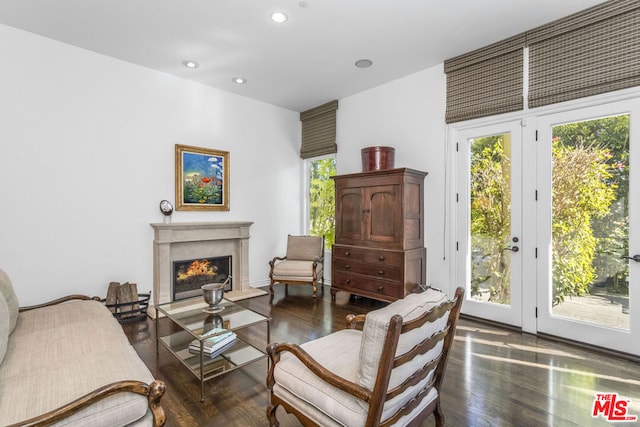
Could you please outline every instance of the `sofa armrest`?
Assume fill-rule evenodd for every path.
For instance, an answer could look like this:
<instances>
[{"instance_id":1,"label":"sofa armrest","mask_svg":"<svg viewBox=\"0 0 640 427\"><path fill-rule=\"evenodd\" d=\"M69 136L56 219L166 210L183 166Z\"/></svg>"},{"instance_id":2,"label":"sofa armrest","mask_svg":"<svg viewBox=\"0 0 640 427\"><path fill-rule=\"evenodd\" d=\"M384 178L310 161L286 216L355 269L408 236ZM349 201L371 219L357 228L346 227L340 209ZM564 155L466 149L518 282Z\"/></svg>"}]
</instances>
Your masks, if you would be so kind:
<instances>
[{"instance_id":1,"label":"sofa armrest","mask_svg":"<svg viewBox=\"0 0 640 427\"><path fill-rule=\"evenodd\" d=\"M101 297L90 297L85 295L73 294L75 295L70 295L54 300L37 305L22 307L19 308L19 312L23 312L26 311L45 307L73 300L89 300L102 301Z\"/></svg>"},{"instance_id":2,"label":"sofa armrest","mask_svg":"<svg viewBox=\"0 0 640 427\"><path fill-rule=\"evenodd\" d=\"M154 427L159 427L164 426L166 419L166 415L160 404L160 400L166 390L165 383L159 380L155 380L149 385L140 381L124 381L116 382L100 388L68 404L36 417L8 426L9 427L24 427L49 425L66 418L100 400L112 395L122 392L131 392L147 396L149 409L152 413L154 421Z\"/></svg>"}]
</instances>

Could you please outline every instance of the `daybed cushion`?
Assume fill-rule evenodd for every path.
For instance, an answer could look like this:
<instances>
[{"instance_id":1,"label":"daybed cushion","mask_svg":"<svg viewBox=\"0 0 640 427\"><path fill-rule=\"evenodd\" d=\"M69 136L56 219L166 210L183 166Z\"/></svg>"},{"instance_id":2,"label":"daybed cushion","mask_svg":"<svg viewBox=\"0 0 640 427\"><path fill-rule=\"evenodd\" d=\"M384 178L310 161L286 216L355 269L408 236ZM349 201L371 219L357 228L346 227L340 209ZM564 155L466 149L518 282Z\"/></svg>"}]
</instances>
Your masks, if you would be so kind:
<instances>
[{"instance_id":1,"label":"daybed cushion","mask_svg":"<svg viewBox=\"0 0 640 427\"><path fill-rule=\"evenodd\" d=\"M9 317L10 321L9 326L9 333L13 332L15 328L18 316L19 304L17 297L14 290L10 279L6 272L0 269L0 294L2 294L4 298L9 311Z\"/></svg>"},{"instance_id":2,"label":"daybed cushion","mask_svg":"<svg viewBox=\"0 0 640 427\"><path fill-rule=\"evenodd\" d=\"M9 310L2 294L0 294L0 362L1 364L6 353L8 343L10 319L9 318Z\"/></svg>"},{"instance_id":3,"label":"daybed cushion","mask_svg":"<svg viewBox=\"0 0 640 427\"><path fill-rule=\"evenodd\" d=\"M10 336L5 360L0 367L0 421L9 424L28 419L64 405L107 384L123 380L138 380L150 384L153 380L152 375L129 343L120 326L106 307L98 301L73 301L61 304L20 313L14 333ZM130 393L118 393L91 406L54 425L79 426L117 426L126 425L145 416L148 407L146 397Z\"/></svg>"}]
</instances>

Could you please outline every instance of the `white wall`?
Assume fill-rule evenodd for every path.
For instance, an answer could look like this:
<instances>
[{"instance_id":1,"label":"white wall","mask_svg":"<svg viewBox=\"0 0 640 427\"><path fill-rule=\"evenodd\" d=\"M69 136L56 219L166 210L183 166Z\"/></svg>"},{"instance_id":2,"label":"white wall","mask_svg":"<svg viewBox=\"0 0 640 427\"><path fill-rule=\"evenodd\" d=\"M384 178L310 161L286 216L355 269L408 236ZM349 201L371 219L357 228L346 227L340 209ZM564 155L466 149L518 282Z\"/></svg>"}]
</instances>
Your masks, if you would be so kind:
<instances>
[{"instance_id":1,"label":"white wall","mask_svg":"<svg viewBox=\"0 0 640 427\"><path fill-rule=\"evenodd\" d=\"M104 296L109 281L136 281L141 291L152 289L152 229L148 223L163 221L157 205L162 198L174 201L174 145L178 143L230 151L230 212L175 212L173 222L253 220L250 248L250 278L252 286L267 284L268 260L285 247L285 235L301 231L300 197L299 122L297 113L103 56L12 28L0 25L0 222L0 267L10 274L21 305L35 304L73 292Z\"/></svg>"},{"instance_id":2,"label":"white wall","mask_svg":"<svg viewBox=\"0 0 640 427\"><path fill-rule=\"evenodd\" d=\"M445 256L444 231L446 131L444 121L446 94L446 78L441 65L340 100L337 121L338 154L337 165L339 174L362 172L361 149L370 146L391 146L395 148L395 167L406 167L428 172L425 182L425 245L427 249L427 283L444 290L452 290L456 287L449 281L449 260Z\"/></svg>"}]
</instances>

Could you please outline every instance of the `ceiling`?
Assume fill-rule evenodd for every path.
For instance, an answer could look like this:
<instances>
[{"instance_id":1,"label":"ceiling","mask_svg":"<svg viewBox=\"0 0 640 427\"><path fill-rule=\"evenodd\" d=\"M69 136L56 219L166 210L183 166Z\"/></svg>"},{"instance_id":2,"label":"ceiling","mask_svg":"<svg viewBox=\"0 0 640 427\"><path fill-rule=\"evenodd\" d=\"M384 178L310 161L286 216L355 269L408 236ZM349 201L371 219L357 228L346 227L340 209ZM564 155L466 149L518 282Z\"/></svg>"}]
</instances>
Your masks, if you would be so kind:
<instances>
[{"instance_id":1,"label":"ceiling","mask_svg":"<svg viewBox=\"0 0 640 427\"><path fill-rule=\"evenodd\" d=\"M334 99L340 99L441 63L446 59L500 40L602 2L598 0L271 0L0 0L0 23L34 33L129 62L296 111L303 111ZM280 25L272 21L269 15L275 11L285 12L289 19ZM374 62L370 68L359 68L354 65L357 60L365 58ZM195 61L200 65L192 70L182 65L185 60ZM242 86L231 81L238 75L248 80Z\"/></svg>"}]
</instances>

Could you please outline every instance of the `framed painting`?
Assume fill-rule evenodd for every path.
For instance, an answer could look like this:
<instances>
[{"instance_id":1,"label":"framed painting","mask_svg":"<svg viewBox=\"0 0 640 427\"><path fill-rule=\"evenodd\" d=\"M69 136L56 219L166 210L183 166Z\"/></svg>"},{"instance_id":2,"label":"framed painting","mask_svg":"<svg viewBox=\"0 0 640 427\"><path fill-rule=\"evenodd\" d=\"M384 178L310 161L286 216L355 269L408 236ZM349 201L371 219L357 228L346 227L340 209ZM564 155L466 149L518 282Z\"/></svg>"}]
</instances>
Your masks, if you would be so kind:
<instances>
[{"instance_id":1,"label":"framed painting","mask_svg":"<svg viewBox=\"0 0 640 427\"><path fill-rule=\"evenodd\" d=\"M229 211L229 152L197 147L175 144L175 154L176 210L196 210Z\"/></svg>"}]
</instances>

